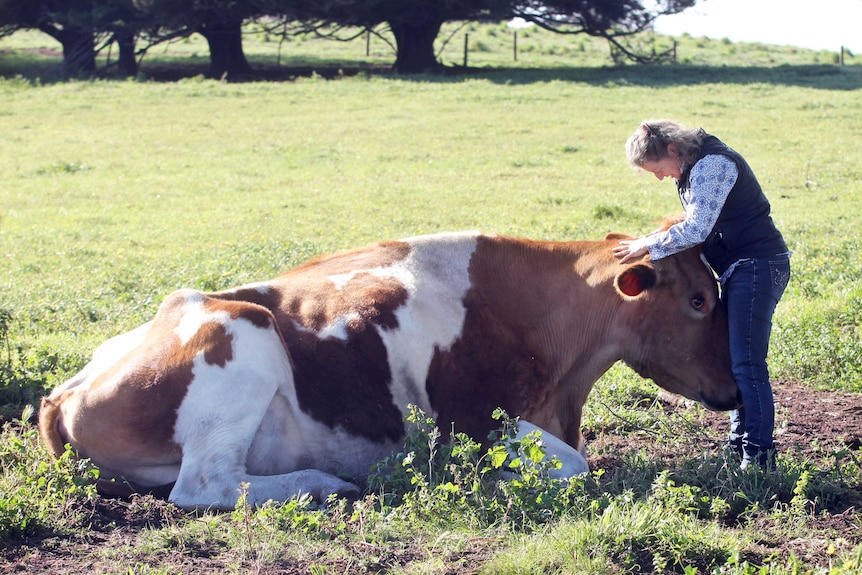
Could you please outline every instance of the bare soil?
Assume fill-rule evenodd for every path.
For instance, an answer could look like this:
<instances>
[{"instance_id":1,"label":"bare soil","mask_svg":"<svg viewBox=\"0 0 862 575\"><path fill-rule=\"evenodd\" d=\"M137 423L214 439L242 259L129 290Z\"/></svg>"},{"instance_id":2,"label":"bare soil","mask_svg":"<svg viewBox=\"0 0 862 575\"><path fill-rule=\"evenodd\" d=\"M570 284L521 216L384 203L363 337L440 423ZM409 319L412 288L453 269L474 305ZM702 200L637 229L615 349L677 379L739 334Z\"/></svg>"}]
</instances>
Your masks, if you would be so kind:
<instances>
[{"instance_id":1,"label":"bare soil","mask_svg":"<svg viewBox=\"0 0 862 575\"><path fill-rule=\"evenodd\" d=\"M125 501L100 497L92 511L90 531L85 536L33 538L0 546L0 573L53 574L139 573L146 566L159 572L191 575L236 572L266 575L310 573L312 569L311 560L290 560L263 564L234 555L226 557L217 549L181 547L170 552L149 553L139 544L142 531L150 527L164 527L183 520L183 513L163 502L149 498ZM815 391L786 382L777 382L775 386L777 446L780 452L804 459L820 460L824 453L858 449L862 444L862 394ZM846 505L840 504L810 519L816 538L793 539L769 534L772 526L764 524L762 538L752 558L756 560L772 556L785 559L793 555L811 565L826 566L832 552L826 548L838 541L848 549L862 542L862 518L853 503L862 500L862 486L851 485L860 495ZM328 573L383 573L428 557L427 542L402 542L384 547L360 542L350 542L350 553L338 555L341 559L316 558ZM591 432L590 448L603 454L589 457L591 468L608 470L620 467L624 453L639 449L660 458L678 458L681 454L668 452L648 433L618 434ZM474 572L500 549L501 539L494 537L477 537L438 558L445 566L447 575L464 575ZM714 444L727 430L727 414L703 412L704 437ZM112 563L110 549L124 548L128 564ZM669 399L664 408L668 411L687 409L686 403ZM701 439L692 442L693 450L705 448Z\"/></svg>"}]
</instances>

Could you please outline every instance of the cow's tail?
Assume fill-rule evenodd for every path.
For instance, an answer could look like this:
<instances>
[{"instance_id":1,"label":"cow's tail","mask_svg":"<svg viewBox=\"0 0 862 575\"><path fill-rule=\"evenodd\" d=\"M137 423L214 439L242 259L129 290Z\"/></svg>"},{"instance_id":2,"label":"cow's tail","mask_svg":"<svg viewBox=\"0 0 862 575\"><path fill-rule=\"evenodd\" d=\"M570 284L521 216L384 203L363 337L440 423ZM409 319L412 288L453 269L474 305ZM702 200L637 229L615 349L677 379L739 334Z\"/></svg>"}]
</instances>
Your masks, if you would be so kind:
<instances>
[{"instance_id":1,"label":"cow's tail","mask_svg":"<svg viewBox=\"0 0 862 575\"><path fill-rule=\"evenodd\" d=\"M61 413L59 402L54 402L48 397L42 397L39 415L39 431L43 442L54 457L59 457L65 452L65 444L59 430L59 422Z\"/></svg>"}]
</instances>

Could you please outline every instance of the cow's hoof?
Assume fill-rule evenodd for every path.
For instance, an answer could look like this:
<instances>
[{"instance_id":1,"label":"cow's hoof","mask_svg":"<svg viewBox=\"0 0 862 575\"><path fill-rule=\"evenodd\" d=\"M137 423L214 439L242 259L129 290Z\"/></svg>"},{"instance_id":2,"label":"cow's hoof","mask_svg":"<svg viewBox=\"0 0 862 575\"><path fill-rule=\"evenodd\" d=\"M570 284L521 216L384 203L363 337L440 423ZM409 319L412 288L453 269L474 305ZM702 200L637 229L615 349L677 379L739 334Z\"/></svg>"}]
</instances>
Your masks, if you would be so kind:
<instances>
[{"instance_id":1,"label":"cow's hoof","mask_svg":"<svg viewBox=\"0 0 862 575\"><path fill-rule=\"evenodd\" d=\"M332 496L350 501L355 501L359 499L361 495L361 490L355 484L339 480L337 484L329 485L321 488L319 495L320 501L325 502Z\"/></svg>"}]
</instances>

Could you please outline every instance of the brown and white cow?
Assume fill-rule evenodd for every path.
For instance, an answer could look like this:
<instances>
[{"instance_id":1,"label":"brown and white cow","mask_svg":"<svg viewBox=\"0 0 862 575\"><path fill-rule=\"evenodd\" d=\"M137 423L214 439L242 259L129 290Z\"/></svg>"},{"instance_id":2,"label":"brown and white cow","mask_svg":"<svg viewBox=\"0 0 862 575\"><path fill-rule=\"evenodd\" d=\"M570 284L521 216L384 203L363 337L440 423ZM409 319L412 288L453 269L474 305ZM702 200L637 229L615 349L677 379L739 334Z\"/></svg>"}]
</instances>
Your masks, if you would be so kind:
<instances>
[{"instance_id":1,"label":"brown and white cow","mask_svg":"<svg viewBox=\"0 0 862 575\"><path fill-rule=\"evenodd\" d=\"M405 433L403 418L409 404L417 405L448 431L451 425L481 441L496 426L490 415L497 406L522 419L522 431L540 428L568 474L587 471L580 428L582 409L594 382L619 359L669 391L697 400L710 409L725 410L738 406L737 388L730 370L726 317L717 297L717 283L695 249L654 262L619 265L611 254L616 238L590 242L544 242L470 233L449 233L393 241L315 259L270 281L215 293L181 290L166 297L152 322L103 343L83 370L43 399L39 421L43 440L58 455L66 443L100 468L102 475L142 486L173 484L169 499L184 507L233 508L240 482L249 482L249 501L283 500L303 492L321 499L332 493L355 495L361 482L373 463L398 448Z\"/></svg>"}]
</instances>

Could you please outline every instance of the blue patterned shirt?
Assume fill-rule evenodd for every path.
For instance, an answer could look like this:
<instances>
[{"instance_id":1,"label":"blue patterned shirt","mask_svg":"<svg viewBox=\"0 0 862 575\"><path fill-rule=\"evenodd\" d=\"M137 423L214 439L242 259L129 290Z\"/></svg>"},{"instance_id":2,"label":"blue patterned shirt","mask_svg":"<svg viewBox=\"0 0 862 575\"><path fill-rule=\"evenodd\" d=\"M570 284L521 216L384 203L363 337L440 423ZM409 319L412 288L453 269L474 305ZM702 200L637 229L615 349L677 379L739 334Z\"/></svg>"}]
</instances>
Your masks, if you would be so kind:
<instances>
[{"instance_id":1,"label":"blue patterned shirt","mask_svg":"<svg viewBox=\"0 0 862 575\"><path fill-rule=\"evenodd\" d=\"M682 197L685 214L685 220L670 227L667 231L654 233L647 237L647 246L652 260L657 260L703 243L711 232L730 192L737 180L739 173L735 163L729 157L719 154L705 155L693 165L689 178L690 188Z\"/></svg>"}]
</instances>

